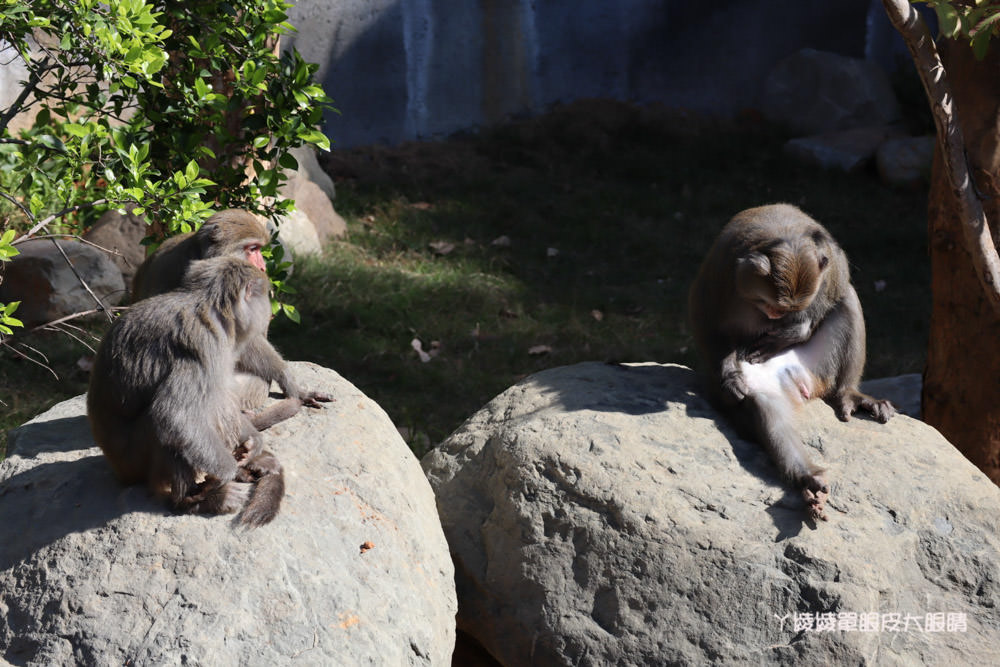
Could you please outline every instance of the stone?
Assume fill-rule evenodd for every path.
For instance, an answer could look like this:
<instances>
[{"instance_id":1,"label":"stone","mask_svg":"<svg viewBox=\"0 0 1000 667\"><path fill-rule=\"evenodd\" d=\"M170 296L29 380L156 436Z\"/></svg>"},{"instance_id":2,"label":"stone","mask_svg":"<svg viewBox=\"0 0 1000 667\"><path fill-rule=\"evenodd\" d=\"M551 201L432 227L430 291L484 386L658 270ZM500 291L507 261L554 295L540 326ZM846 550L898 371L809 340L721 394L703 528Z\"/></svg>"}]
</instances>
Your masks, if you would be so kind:
<instances>
[{"instance_id":1,"label":"stone","mask_svg":"<svg viewBox=\"0 0 1000 667\"><path fill-rule=\"evenodd\" d=\"M113 306L121 302L127 294L121 272L107 253L76 240L31 239L15 245L20 254L4 265L0 290L0 303L22 301L15 315L28 328L47 323L68 315L89 311L99 307L93 296L81 285L81 279L105 306ZM55 244L64 251L72 264L72 269Z\"/></svg>"},{"instance_id":2,"label":"stone","mask_svg":"<svg viewBox=\"0 0 1000 667\"><path fill-rule=\"evenodd\" d=\"M418 464L381 408L332 370L304 363L291 364L300 385L330 393L336 400L319 410L309 409L265 432L265 438L286 469L287 494L275 522L254 530L235 529L232 516L175 515L140 486L122 488L89 435L83 396L68 400L10 433L8 458L0 464L0 660L16 664L76 664L347 665L352 664L449 665L455 639L455 597L453 569L434 505L434 496Z\"/></svg>"},{"instance_id":3,"label":"stone","mask_svg":"<svg viewBox=\"0 0 1000 667\"><path fill-rule=\"evenodd\" d=\"M780 61L767 75L760 95L760 108L767 119L786 126L798 135L812 135L853 128L891 124L900 118L899 106L887 76L878 65L861 59L805 48Z\"/></svg>"},{"instance_id":4,"label":"stone","mask_svg":"<svg viewBox=\"0 0 1000 667\"><path fill-rule=\"evenodd\" d=\"M285 258L290 261L297 255L319 254L322 250L322 245L316 227L304 212L297 208L287 215L282 216L278 224L278 233L277 240L285 250Z\"/></svg>"},{"instance_id":5,"label":"stone","mask_svg":"<svg viewBox=\"0 0 1000 667\"><path fill-rule=\"evenodd\" d=\"M282 186L280 192L282 198L295 200L296 211L280 220L278 227L280 240L295 254L318 254L330 239L343 237L346 233L346 222L335 210L331 201L331 197L322 186L311 180L311 168L323 176L332 188L332 182L319 167L314 154L310 151L306 154L311 156L315 167L304 166L301 161L299 171L288 173L289 178Z\"/></svg>"},{"instance_id":6,"label":"stone","mask_svg":"<svg viewBox=\"0 0 1000 667\"><path fill-rule=\"evenodd\" d=\"M135 215L129 210L122 213L114 208L104 213L90 229L82 235L83 239L112 252L109 256L122 273L124 283L129 289L136 271L146 257L146 247L140 243L149 233L149 225L145 217Z\"/></svg>"},{"instance_id":7,"label":"stone","mask_svg":"<svg viewBox=\"0 0 1000 667\"><path fill-rule=\"evenodd\" d=\"M812 457L827 468L832 488L827 521L814 526L806 517L801 497L780 480L763 448L740 438L704 398L694 372L678 365L586 363L539 372L497 396L423 459L455 562L459 602L458 626L504 665L735 664L992 664L1000 626L1000 491L931 427L901 415L884 426L862 418L840 423L826 404L814 400L801 414L799 427Z\"/></svg>"},{"instance_id":8,"label":"stone","mask_svg":"<svg viewBox=\"0 0 1000 667\"><path fill-rule=\"evenodd\" d=\"M901 137L888 140L880 145L876 153L876 163L879 175L883 183L894 187L907 188L917 188L929 182L936 141L936 135L929 135L918 137Z\"/></svg>"},{"instance_id":9,"label":"stone","mask_svg":"<svg viewBox=\"0 0 1000 667\"><path fill-rule=\"evenodd\" d=\"M330 200L336 199L336 191L334 182L319 164L316 149L307 145L303 145L293 148L289 151L298 164L298 169L292 172L291 176L300 176L316 184Z\"/></svg>"},{"instance_id":10,"label":"stone","mask_svg":"<svg viewBox=\"0 0 1000 667\"><path fill-rule=\"evenodd\" d=\"M900 130L891 127L879 126L845 130L789 140L783 147L783 152L790 157L802 163L829 169L835 169L846 172L853 172L865 166L875 155L880 146L889 139L899 134Z\"/></svg>"}]
</instances>

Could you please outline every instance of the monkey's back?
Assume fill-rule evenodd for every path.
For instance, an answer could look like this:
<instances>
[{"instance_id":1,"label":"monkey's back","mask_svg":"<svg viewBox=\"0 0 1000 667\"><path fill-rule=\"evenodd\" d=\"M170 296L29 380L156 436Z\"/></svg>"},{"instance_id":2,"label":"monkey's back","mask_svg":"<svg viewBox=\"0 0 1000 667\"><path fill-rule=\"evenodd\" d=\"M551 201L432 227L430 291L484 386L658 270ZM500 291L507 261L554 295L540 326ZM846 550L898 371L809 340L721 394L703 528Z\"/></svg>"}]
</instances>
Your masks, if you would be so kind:
<instances>
[{"instance_id":1,"label":"monkey's back","mask_svg":"<svg viewBox=\"0 0 1000 667\"><path fill-rule=\"evenodd\" d=\"M219 431L219 427L236 419L238 407L230 391L213 391L212 379L220 374L231 373L235 363L232 351L223 331L206 327L204 308L191 309L196 295L178 291L150 298L135 305L112 325L97 350L87 397L88 417L95 441L102 449L123 482L132 483L145 480L155 458L173 447L172 436L183 437L174 424L189 415L213 415L215 424L191 424L189 428Z\"/></svg>"}]
</instances>

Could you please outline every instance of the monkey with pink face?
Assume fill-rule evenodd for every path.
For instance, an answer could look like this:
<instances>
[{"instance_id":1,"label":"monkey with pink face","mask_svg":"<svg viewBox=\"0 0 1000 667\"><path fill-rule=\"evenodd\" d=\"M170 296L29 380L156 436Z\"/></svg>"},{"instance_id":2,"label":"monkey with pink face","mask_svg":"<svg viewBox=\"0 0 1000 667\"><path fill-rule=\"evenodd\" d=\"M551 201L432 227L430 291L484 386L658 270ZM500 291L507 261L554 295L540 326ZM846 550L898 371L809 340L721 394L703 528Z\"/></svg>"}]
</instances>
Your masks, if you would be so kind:
<instances>
[{"instance_id":1,"label":"monkey with pink face","mask_svg":"<svg viewBox=\"0 0 1000 667\"><path fill-rule=\"evenodd\" d=\"M715 400L743 431L749 432L767 449L783 476L802 490L811 518L826 520L824 505L830 490L823 470L812 463L794 426L795 409L812 398L824 398L845 422L859 409L867 412L884 424L896 412L890 402L865 395L858 388L865 361L865 328L860 302L850 280L846 255L824 227L794 206L779 204L743 210L724 227L702 264L689 294L689 314L692 330Z\"/></svg>"}]
</instances>

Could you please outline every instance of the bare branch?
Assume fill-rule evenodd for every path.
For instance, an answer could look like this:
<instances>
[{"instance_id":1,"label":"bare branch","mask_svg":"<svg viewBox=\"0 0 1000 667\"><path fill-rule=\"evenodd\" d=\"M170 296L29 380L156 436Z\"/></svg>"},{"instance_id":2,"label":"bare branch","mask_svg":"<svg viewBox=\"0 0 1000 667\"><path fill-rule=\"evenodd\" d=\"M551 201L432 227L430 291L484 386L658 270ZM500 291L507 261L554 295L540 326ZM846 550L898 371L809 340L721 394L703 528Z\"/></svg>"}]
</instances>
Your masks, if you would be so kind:
<instances>
[{"instance_id":1,"label":"bare branch","mask_svg":"<svg viewBox=\"0 0 1000 667\"><path fill-rule=\"evenodd\" d=\"M107 199L99 199L91 202L80 204L68 207L50 215L40 221L25 234L12 242L12 245L16 245L34 237L34 234L56 219L77 211L107 203Z\"/></svg>"},{"instance_id":2,"label":"bare branch","mask_svg":"<svg viewBox=\"0 0 1000 667\"><path fill-rule=\"evenodd\" d=\"M109 321L113 321L113 316L107 307L95 293L91 289L87 283L77 270L62 247L55 238L51 238L52 243L63 257L65 261L78 280L81 285L99 306L97 311L101 312L105 312Z\"/></svg>"},{"instance_id":3,"label":"bare branch","mask_svg":"<svg viewBox=\"0 0 1000 667\"><path fill-rule=\"evenodd\" d=\"M6 129L10 121L22 108L26 99L32 94L42 79L42 75L48 67L49 59L44 59L37 67L33 68L30 76L17 97L0 118L0 132Z\"/></svg>"},{"instance_id":4,"label":"bare branch","mask_svg":"<svg viewBox=\"0 0 1000 667\"><path fill-rule=\"evenodd\" d=\"M890 20L902 36L910 52L928 98L935 121L940 151L948 178L960 210L966 247L972 257L974 266L987 297L996 310L1000 311L1000 261L983 206L976 193L967 163L964 140L954 107L954 101L943 64L926 24L907 0L882 0Z\"/></svg>"}]
</instances>

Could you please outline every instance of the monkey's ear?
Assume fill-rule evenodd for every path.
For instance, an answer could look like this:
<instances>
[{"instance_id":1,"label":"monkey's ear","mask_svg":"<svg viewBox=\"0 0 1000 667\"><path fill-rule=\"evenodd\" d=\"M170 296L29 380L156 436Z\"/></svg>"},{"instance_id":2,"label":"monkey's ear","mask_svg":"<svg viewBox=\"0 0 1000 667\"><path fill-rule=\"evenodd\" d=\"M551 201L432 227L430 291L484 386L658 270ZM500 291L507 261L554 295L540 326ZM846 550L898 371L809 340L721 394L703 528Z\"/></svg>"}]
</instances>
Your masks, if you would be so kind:
<instances>
[{"instance_id":1,"label":"monkey's ear","mask_svg":"<svg viewBox=\"0 0 1000 667\"><path fill-rule=\"evenodd\" d=\"M769 258L764 254L757 252L751 252L737 259L737 265L736 269L738 277L746 276L748 273L759 276L768 276L771 272L771 264Z\"/></svg>"}]
</instances>

